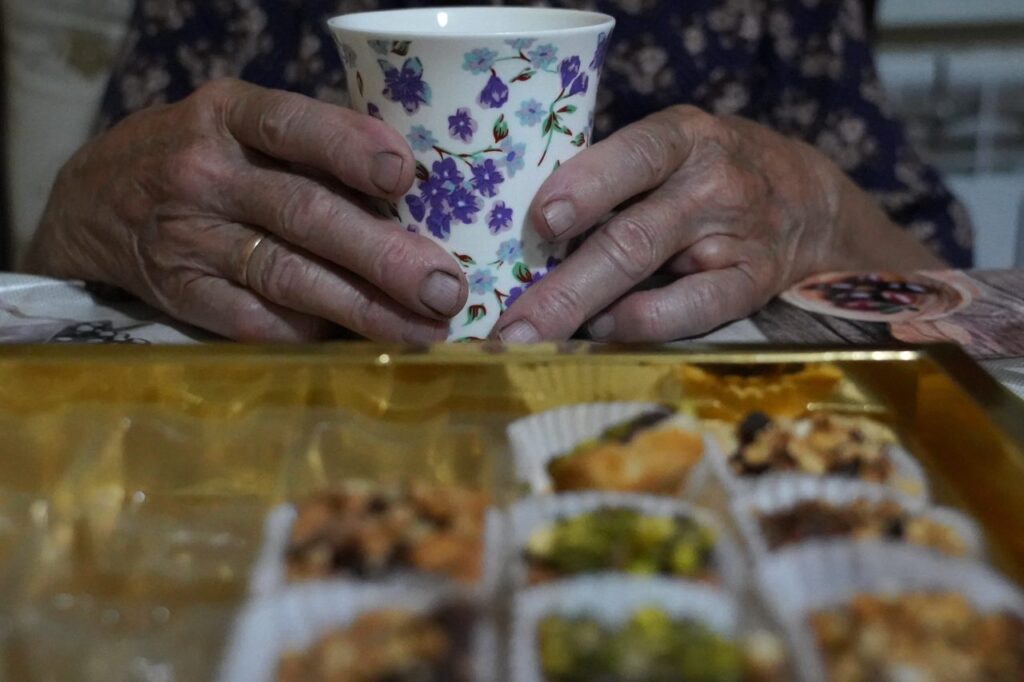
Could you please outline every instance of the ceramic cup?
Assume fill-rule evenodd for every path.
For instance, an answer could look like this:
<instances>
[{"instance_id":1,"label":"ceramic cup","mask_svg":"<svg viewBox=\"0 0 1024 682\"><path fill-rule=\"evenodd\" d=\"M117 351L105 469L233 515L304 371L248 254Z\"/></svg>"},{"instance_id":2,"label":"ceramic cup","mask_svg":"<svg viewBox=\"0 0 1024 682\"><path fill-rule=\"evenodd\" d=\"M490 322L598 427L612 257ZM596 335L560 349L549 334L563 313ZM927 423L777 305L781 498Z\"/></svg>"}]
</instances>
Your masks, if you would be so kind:
<instances>
[{"instance_id":1,"label":"ceramic cup","mask_svg":"<svg viewBox=\"0 0 1024 682\"><path fill-rule=\"evenodd\" d=\"M417 179L408 195L387 210L408 230L428 236L448 250L464 270L471 290L466 306L452 321L449 340L486 339L499 317L527 288L541 279L564 257L564 246L544 243L525 218L537 190L554 169L589 145L599 78L614 24L613 18L599 13L554 9L480 7L400 10L348 14L330 19L329 26L341 52L353 108L384 120L404 135L415 155Z\"/></svg>"}]
</instances>

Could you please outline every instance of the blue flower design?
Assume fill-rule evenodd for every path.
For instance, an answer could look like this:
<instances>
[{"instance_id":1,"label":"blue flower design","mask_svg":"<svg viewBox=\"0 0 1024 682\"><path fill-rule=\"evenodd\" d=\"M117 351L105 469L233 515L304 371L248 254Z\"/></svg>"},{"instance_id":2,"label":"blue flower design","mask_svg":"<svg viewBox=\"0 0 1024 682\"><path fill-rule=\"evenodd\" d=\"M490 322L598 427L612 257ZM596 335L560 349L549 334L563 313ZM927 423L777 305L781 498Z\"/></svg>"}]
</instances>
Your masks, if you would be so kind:
<instances>
[{"instance_id":1,"label":"blue flower design","mask_svg":"<svg viewBox=\"0 0 1024 682\"><path fill-rule=\"evenodd\" d=\"M453 139L459 139L467 143L471 141L478 127L477 123L471 116L469 108L458 108L454 115L448 117L449 133Z\"/></svg>"},{"instance_id":2,"label":"blue flower design","mask_svg":"<svg viewBox=\"0 0 1024 682\"><path fill-rule=\"evenodd\" d=\"M392 101L401 103L406 112L410 114L416 113L422 105L429 105L431 101L431 90L428 84L422 81L423 67L419 58L410 58L405 61L401 69L396 68L384 59L377 60L385 75L385 86L383 95Z\"/></svg>"},{"instance_id":3,"label":"blue flower design","mask_svg":"<svg viewBox=\"0 0 1024 682\"><path fill-rule=\"evenodd\" d=\"M488 72L493 66L498 56L497 52L486 48L478 48L464 54L463 70L469 71L474 74L480 74Z\"/></svg>"},{"instance_id":4,"label":"blue flower design","mask_svg":"<svg viewBox=\"0 0 1024 682\"><path fill-rule=\"evenodd\" d=\"M545 69L554 64L557 60L557 47L549 43L540 45L526 54L536 68Z\"/></svg>"},{"instance_id":5,"label":"blue flower design","mask_svg":"<svg viewBox=\"0 0 1024 682\"><path fill-rule=\"evenodd\" d=\"M473 166L472 172L473 176L472 183L473 188L485 197L493 197L497 195L497 186L504 182L504 177L492 159L487 159Z\"/></svg>"},{"instance_id":6,"label":"blue flower design","mask_svg":"<svg viewBox=\"0 0 1024 682\"><path fill-rule=\"evenodd\" d=\"M559 67L562 87L565 89L569 88L570 86L580 73L581 63L577 55L562 61Z\"/></svg>"},{"instance_id":7,"label":"blue flower design","mask_svg":"<svg viewBox=\"0 0 1024 682\"><path fill-rule=\"evenodd\" d=\"M488 268L474 270L469 276L468 280L471 292L475 294L482 295L492 292L498 279L490 272L492 271Z\"/></svg>"},{"instance_id":8,"label":"blue flower design","mask_svg":"<svg viewBox=\"0 0 1024 682\"><path fill-rule=\"evenodd\" d=\"M432 176L418 184L422 196L422 200L429 204L432 208L436 210L443 206L450 194L450 190L444 181L434 176Z\"/></svg>"},{"instance_id":9,"label":"blue flower design","mask_svg":"<svg viewBox=\"0 0 1024 682\"><path fill-rule=\"evenodd\" d=\"M535 41L535 39L529 38L518 38L504 41L516 51L522 51L531 47Z\"/></svg>"},{"instance_id":10,"label":"blue flower design","mask_svg":"<svg viewBox=\"0 0 1024 682\"><path fill-rule=\"evenodd\" d=\"M496 75L492 75L481 92L478 99L479 104L484 108L500 108L508 101L509 95L509 90L506 84Z\"/></svg>"},{"instance_id":11,"label":"blue flower design","mask_svg":"<svg viewBox=\"0 0 1024 682\"><path fill-rule=\"evenodd\" d=\"M601 32L598 38L598 42L595 53L589 65L590 70L598 71L603 67L607 54L610 42L607 33Z\"/></svg>"},{"instance_id":12,"label":"blue flower design","mask_svg":"<svg viewBox=\"0 0 1024 682\"><path fill-rule=\"evenodd\" d=\"M523 169L525 165L525 161L526 145L523 143L513 144L510 137L502 141L500 146L502 153L501 161L508 173L509 177L514 177L517 171Z\"/></svg>"},{"instance_id":13,"label":"blue flower design","mask_svg":"<svg viewBox=\"0 0 1024 682\"><path fill-rule=\"evenodd\" d=\"M447 200L452 216L464 224L468 225L474 222L477 214L481 208L480 199L464 187L458 187L451 194Z\"/></svg>"},{"instance_id":14,"label":"blue flower design","mask_svg":"<svg viewBox=\"0 0 1024 682\"><path fill-rule=\"evenodd\" d=\"M426 213L426 206L423 201L422 197L412 194L408 194L405 198L406 203L412 216L417 222L421 222L424 218Z\"/></svg>"},{"instance_id":15,"label":"blue flower design","mask_svg":"<svg viewBox=\"0 0 1024 682\"><path fill-rule=\"evenodd\" d=\"M500 244L497 253L498 260L506 263L515 261L521 258L523 253L522 242L517 239L511 239Z\"/></svg>"},{"instance_id":16,"label":"blue flower design","mask_svg":"<svg viewBox=\"0 0 1024 682\"><path fill-rule=\"evenodd\" d=\"M503 231L510 229L512 225L513 210L507 206L504 202L498 200L494 205L488 216L488 223L489 229L492 234L498 234Z\"/></svg>"},{"instance_id":17,"label":"blue flower design","mask_svg":"<svg viewBox=\"0 0 1024 682\"><path fill-rule=\"evenodd\" d=\"M527 101L523 101L520 108L516 113L522 125L533 127L539 123L547 112L543 104L535 99L531 99Z\"/></svg>"},{"instance_id":18,"label":"blue flower design","mask_svg":"<svg viewBox=\"0 0 1024 682\"><path fill-rule=\"evenodd\" d=\"M572 83L567 94L568 98L575 95L586 93L589 85L589 76L585 73L578 76Z\"/></svg>"},{"instance_id":19,"label":"blue flower design","mask_svg":"<svg viewBox=\"0 0 1024 682\"><path fill-rule=\"evenodd\" d=\"M449 157L439 161L435 161L432 165L432 176L445 183L451 188L461 185L465 179L462 173L459 171L458 166L453 158Z\"/></svg>"},{"instance_id":20,"label":"blue flower design","mask_svg":"<svg viewBox=\"0 0 1024 682\"><path fill-rule=\"evenodd\" d=\"M407 140L414 151L423 152L428 151L438 144L438 141L428 129L421 125L412 126L410 133L406 135Z\"/></svg>"},{"instance_id":21,"label":"blue flower design","mask_svg":"<svg viewBox=\"0 0 1024 682\"><path fill-rule=\"evenodd\" d=\"M447 240L450 235L452 218L451 214L446 206L434 207L427 218L426 225L429 232L438 239L443 240Z\"/></svg>"}]
</instances>

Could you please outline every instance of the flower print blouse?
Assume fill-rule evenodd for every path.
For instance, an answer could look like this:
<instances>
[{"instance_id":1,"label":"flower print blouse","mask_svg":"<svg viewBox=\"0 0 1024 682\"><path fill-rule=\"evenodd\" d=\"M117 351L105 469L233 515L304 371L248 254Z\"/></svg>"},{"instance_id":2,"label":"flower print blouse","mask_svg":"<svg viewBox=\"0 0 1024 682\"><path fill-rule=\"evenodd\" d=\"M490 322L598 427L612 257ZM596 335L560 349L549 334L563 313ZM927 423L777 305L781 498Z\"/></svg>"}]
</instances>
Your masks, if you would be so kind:
<instances>
[{"instance_id":1,"label":"flower print blouse","mask_svg":"<svg viewBox=\"0 0 1024 682\"><path fill-rule=\"evenodd\" d=\"M969 266L973 257L970 220L934 171L919 158L887 103L874 66L862 0L552 0L551 6L599 10L617 17L617 29L608 44L594 130L598 139L629 123L674 104L689 103L719 115L738 115L757 121L785 135L808 142L838 164L856 183L875 198L891 217L955 266ZM207 80L230 76L339 103L346 101L343 68L324 22L340 13L415 6L481 4L457 0L430 3L425 0L137 0L125 45L103 100L102 125L108 125L145 106L179 100ZM388 82L411 108L420 106L428 94L416 90L416 81L397 69ZM449 122L452 135L472 133L457 112ZM537 114L527 103L516 115L526 120ZM488 95L498 100L508 95L495 86ZM496 4L545 4L510 1ZM573 73L561 74L572 83ZM487 60L483 54L466 58Z\"/></svg>"}]
</instances>

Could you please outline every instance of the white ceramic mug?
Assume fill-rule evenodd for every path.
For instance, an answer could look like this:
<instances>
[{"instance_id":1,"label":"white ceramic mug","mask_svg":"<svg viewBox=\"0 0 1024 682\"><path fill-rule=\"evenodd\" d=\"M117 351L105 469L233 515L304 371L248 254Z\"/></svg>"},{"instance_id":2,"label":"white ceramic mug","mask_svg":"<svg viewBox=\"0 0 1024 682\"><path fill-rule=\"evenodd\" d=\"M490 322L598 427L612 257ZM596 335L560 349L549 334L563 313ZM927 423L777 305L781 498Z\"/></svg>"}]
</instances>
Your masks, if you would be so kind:
<instances>
[{"instance_id":1,"label":"white ceramic mug","mask_svg":"<svg viewBox=\"0 0 1024 682\"><path fill-rule=\"evenodd\" d=\"M471 291L465 308L452 321L449 340L485 339L501 315L527 288L544 277L564 255L564 246L545 243L527 223L526 213L537 191L554 169L590 144L598 82L614 24L613 18L599 13L555 9L480 7L381 11L343 15L328 21L345 65L352 107L388 122L406 137L417 160L417 179L411 191L389 211L409 230L429 236L448 250L464 269Z\"/></svg>"}]
</instances>

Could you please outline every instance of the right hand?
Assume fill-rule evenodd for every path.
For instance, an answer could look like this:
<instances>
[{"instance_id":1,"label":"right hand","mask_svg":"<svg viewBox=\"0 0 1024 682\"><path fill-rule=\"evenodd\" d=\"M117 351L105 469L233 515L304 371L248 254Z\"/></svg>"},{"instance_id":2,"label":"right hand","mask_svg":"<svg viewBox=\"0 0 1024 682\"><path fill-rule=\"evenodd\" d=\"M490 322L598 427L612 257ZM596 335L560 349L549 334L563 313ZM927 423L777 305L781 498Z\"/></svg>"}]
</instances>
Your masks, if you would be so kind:
<instances>
[{"instance_id":1,"label":"right hand","mask_svg":"<svg viewBox=\"0 0 1024 682\"><path fill-rule=\"evenodd\" d=\"M444 340L449 318L461 309L468 295L466 281L456 260L437 244L371 212L366 205L366 195L397 201L414 182L414 159L402 135L374 118L299 95L265 89L237 81L225 80L208 83L182 102L140 111L83 147L60 171L29 255L28 267L41 274L99 282L121 287L175 317L237 340L296 341L325 338L337 325L372 339L418 343ZM254 250L250 248L259 234L266 235Z\"/></svg>"}]
</instances>

